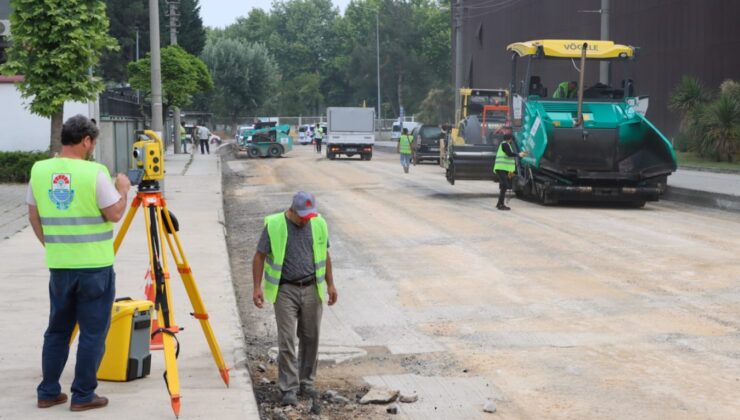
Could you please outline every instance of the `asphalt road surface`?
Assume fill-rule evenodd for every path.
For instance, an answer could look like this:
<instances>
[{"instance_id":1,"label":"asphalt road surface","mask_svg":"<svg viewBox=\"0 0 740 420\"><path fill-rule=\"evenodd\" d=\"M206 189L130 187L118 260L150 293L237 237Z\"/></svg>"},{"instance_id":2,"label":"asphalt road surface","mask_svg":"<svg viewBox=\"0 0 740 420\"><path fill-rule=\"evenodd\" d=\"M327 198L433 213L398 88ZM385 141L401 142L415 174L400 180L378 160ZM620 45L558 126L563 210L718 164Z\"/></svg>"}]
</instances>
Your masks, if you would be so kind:
<instances>
[{"instance_id":1,"label":"asphalt road surface","mask_svg":"<svg viewBox=\"0 0 740 420\"><path fill-rule=\"evenodd\" d=\"M729 419L740 417L740 219L737 214L660 202L638 209L603 206L544 206L512 198L510 212L496 211L497 185L485 182L462 182L450 187L440 167L428 164L413 167L404 175L396 154L378 151L370 162L355 159L327 160L308 146L298 146L284 158L225 161L225 199L232 265L248 341L254 352L261 354L276 343L272 309L255 310L251 303L251 262L264 215L287 208L295 190L315 193L320 211L328 219L339 302L324 312L321 341L327 352L342 347L364 350L357 358L334 365L322 364L318 374L318 389L383 384L419 395L419 402L401 405L398 418L487 418L481 407L487 399L498 405L497 418L706 418ZM376 407L374 413L385 415L384 407Z\"/></svg>"}]
</instances>

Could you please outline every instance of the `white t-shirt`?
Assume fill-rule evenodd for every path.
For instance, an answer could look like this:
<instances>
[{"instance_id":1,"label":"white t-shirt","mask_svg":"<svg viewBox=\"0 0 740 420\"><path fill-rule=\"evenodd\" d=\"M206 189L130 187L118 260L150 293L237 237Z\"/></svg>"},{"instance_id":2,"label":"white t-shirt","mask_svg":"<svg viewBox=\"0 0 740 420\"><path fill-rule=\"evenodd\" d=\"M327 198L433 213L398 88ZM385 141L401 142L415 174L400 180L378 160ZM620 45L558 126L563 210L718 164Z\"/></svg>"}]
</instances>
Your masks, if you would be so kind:
<instances>
[{"instance_id":1,"label":"white t-shirt","mask_svg":"<svg viewBox=\"0 0 740 420\"><path fill-rule=\"evenodd\" d=\"M198 129L198 135L199 139L206 140L209 138L210 133L208 129L209 128L207 128L203 126L199 126Z\"/></svg>"},{"instance_id":2,"label":"white t-shirt","mask_svg":"<svg viewBox=\"0 0 740 420\"><path fill-rule=\"evenodd\" d=\"M99 209L104 209L117 203L121 198L121 196L111 181L104 172L98 172L96 182L96 194L97 204ZM30 183L27 190L26 204L34 206L37 206Z\"/></svg>"}]
</instances>

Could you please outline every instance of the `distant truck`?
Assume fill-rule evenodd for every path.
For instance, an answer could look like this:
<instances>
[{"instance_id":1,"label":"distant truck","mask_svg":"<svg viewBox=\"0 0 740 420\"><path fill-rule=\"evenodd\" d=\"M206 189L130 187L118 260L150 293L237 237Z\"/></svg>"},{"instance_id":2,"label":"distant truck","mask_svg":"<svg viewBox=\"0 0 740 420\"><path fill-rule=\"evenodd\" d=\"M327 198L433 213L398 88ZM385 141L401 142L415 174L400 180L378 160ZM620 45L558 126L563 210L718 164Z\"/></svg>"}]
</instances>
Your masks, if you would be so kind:
<instances>
[{"instance_id":1,"label":"distant truck","mask_svg":"<svg viewBox=\"0 0 740 420\"><path fill-rule=\"evenodd\" d=\"M351 157L357 154L363 160L371 160L375 140L375 114L373 108L350 107L327 107L328 129L326 140L326 157L332 160L342 154Z\"/></svg>"}]
</instances>

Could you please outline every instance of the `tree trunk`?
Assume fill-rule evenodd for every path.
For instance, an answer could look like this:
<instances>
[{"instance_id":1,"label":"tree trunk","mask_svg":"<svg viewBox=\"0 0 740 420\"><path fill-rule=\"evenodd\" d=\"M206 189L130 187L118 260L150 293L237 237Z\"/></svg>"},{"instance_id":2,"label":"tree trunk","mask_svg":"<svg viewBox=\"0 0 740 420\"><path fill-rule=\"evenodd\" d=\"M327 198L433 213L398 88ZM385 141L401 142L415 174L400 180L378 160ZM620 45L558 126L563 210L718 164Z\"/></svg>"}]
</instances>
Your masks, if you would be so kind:
<instances>
[{"instance_id":1,"label":"tree trunk","mask_svg":"<svg viewBox=\"0 0 740 420\"><path fill-rule=\"evenodd\" d=\"M50 151L50 155L54 156L60 152L61 152L61 136L64 119L63 111L63 107L60 107L51 117L51 124Z\"/></svg>"},{"instance_id":2,"label":"tree trunk","mask_svg":"<svg viewBox=\"0 0 740 420\"><path fill-rule=\"evenodd\" d=\"M397 81L397 94L398 100L399 114L400 116L400 111L403 105L402 96L403 75L403 71L399 71Z\"/></svg>"},{"instance_id":3,"label":"tree trunk","mask_svg":"<svg viewBox=\"0 0 740 420\"><path fill-rule=\"evenodd\" d=\"M234 114L233 114L231 118L231 129L232 135L235 139L237 134L238 128L238 115Z\"/></svg>"}]
</instances>

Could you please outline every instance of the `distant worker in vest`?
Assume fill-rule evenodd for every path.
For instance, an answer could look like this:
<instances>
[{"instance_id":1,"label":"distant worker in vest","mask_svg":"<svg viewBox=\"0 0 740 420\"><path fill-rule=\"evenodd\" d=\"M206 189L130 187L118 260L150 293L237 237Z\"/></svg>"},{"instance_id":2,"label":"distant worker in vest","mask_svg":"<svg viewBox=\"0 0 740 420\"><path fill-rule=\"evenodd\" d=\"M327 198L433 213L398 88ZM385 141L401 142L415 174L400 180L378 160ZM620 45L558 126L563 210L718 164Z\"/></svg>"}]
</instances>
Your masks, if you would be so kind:
<instances>
[{"instance_id":1,"label":"distant worker in vest","mask_svg":"<svg viewBox=\"0 0 740 420\"><path fill-rule=\"evenodd\" d=\"M553 94L553 98L575 98L577 94L578 89L578 85L576 81L565 81L560 83Z\"/></svg>"},{"instance_id":2,"label":"distant worker in vest","mask_svg":"<svg viewBox=\"0 0 740 420\"><path fill-rule=\"evenodd\" d=\"M322 147L323 135L323 131L320 125L321 124L316 124L313 137L314 139L316 151L317 153L321 153Z\"/></svg>"},{"instance_id":3,"label":"distant worker in vest","mask_svg":"<svg viewBox=\"0 0 740 420\"><path fill-rule=\"evenodd\" d=\"M503 135L503 140L500 144L497 152L494 167L494 171L499 179L499 196L496 208L499 210L511 210L504 202L507 190L511 189L511 180L516 170L516 156L525 157L529 154L526 152L514 153L512 138L512 134L508 133Z\"/></svg>"},{"instance_id":4,"label":"distant worker in vest","mask_svg":"<svg viewBox=\"0 0 740 420\"><path fill-rule=\"evenodd\" d=\"M180 138L182 147L182 151L183 153L187 153L187 143L188 141L187 136L187 132L184 126L184 122L182 122L179 129L180 134Z\"/></svg>"},{"instance_id":5,"label":"distant worker in vest","mask_svg":"<svg viewBox=\"0 0 740 420\"><path fill-rule=\"evenodd\" d=\"M96 373L103 356L115 290L113 224L121 219L125 212L130 181L124 174L118 174L113 184L106 166L90 161L100 130L86 117L78 115L67 120L63 125L61 137L62 147L58 157L36 162L32 169L27 198L29 220L35 234L45 249L46 263L50 271L49 293L50 297L50 314L42 351L42 366L43 378L37 389L37 407L46 408L67 402L67 395L61 391L60 378L68 357L70 340L75 324L79 325L79 340L74 380L71 386L71 411L81 411L105 407L109 399L95 395L97 384Z\"/></svg>"},{"instance_id":6,"label":"distant worker in vest","mask_svg":"<svg viewBox=\"0 0 740 420\"><path fill-rule=\"evenodd\" d=\"M405 173L409 173L409 167L411 162L412 150L412 137L408 133L408 128L403 128L397 147L397 151L400 155L400 161L402 166Z\"/></svg>"},{"instance_id":7,"label":"distant worker in vest","mask_svg":"<svg viewBox=\"0 0 740 420\"><path fill-rule=\"evenodd\" d=\"M196 130L199 139L201 155L206 154L210 154L209 143L209 139L211 134L208 128L203 125L198 125Z\"/></svg>"},{"instance_id":8,"label":"distant worker in vest","mask_svg":"<svg viewBox=\"0 0 740 420\"><path fill-rule=\"evenodd\" d=\"M324 302L331 306L337 302L337 293L333 279L331 258L328 251L329 239L327 223L317 212L316 200L312 194L298 191L293 197L292 204L287 211L274 214L265 218L265 225L253 259L252 272L254 289L253 302L258 308L262 308L265 300L274 305L278 333L278 385L282 394L281 403L285 405L297 405L297 390L304 396L315 398L317 394L314 385L317 368L320 327ZM297 334L300 347L296 357L295 340Z\"/></svg>"}]
</instances>

